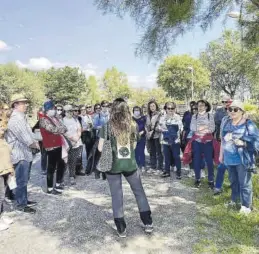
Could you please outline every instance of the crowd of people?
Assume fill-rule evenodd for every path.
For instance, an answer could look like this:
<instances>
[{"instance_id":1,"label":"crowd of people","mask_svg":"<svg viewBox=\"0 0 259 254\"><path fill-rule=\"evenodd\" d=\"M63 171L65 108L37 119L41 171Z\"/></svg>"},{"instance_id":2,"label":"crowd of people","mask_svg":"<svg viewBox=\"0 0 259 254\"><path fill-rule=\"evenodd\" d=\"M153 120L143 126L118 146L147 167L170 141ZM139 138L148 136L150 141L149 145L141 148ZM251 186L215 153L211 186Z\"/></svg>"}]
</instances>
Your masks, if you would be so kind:
<instances>
[{"instance_id":1,"label":"crowd of people","mask_svg":"<svg viewBox=\"0 0 259 254\"><path fill-rule=\"evenodd\" d=\"M153 229L151 210L141 180L141 174L152 174L164 178L171 177L175 170L175 180L181 180L183 165L189 165L190 173L194 178L194 187L200 188L206 167L208 174L208 188L214 191L214 195L221 195L225 171L228 170L232 193L230 202L226 205L232 207L240 203L240 213L249 214L252 209L252 174L255 168L255 160L259 147L259 132L254 122L246 115L243 103L229 98L223 98L221 107L212 108L209 102L205 100L194 101L190 102L190 107L182 117L177 113L177 104L171 101L166 103L161 109L155 100L150 100L146 105L136 105L131 108L125 99L119 98L110 103L106 101L93 105L65 105L57 104L50 100L46 101L38 113L38 122L33 126L29 125L26 116L29 100L20 94L16 94L12 97L10 105L1 104L0 113L0 149L1 153L0 172L0 204L3 210L4 200L14 199L17 205L17 209L26 213L35 213L37 203L28 199L27 189L34 153L41 152L41 173L47 177L47 195L61 195L65 188L64 175L69 174L70 185L75 185L78 177L85 177L93 172L96 179L107 179L111 192L113 215L119 237L126 237L126 223L124 218L122 184L122 174L131 187L136 199L141 219L146 233L151 233ZM0 224L0 231L7 229L13 221L2 214ZM102 170L101 161L107 159L106 170ZM145 150L149 153L150 161L147 166ZM214 167L217 167L216 178L214 176ZM53 180L56 171L56 181Z\"/></svg>"}]
</instances>

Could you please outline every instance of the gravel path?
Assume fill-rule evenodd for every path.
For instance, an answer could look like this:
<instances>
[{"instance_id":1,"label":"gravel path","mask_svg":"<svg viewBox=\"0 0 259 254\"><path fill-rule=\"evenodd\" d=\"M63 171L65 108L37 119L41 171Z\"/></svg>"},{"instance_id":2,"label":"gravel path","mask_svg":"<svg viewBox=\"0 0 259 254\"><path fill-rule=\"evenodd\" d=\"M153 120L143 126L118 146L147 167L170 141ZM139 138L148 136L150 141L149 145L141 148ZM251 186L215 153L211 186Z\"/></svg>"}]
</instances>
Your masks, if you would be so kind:
<instances>
[{"instance_id":1,"label":"gravel path","mask_svg":"<svg viewBox=\"0 0 259 254\"><path fill-rule=\"evenodd\" d=\"M146 236L142 230L136 203L128 184L124 182L125 215L127 223L128 238L120 240L115 233L108 185L106 181L96 180L91 176L77 178L77 185L66 189L62 197L49 196L42 191L41 186L46 184L43 176L39 175L38 161L33 167L29 190L31 199L39 202L36 215L25 215L18 212L10 212L16 222L6 232L1 232L0 241L0 253L16 254L72 254L76 253L93 254L121 254L164 254L181 253L185 254L192 253L192 248L197 236L194 223L196 211L195 196L194 190L185 186L173 179L162 179L158 176L142 175L143 182L152 210L155 230L152 236Z\"/></svg>"}]
</instances>

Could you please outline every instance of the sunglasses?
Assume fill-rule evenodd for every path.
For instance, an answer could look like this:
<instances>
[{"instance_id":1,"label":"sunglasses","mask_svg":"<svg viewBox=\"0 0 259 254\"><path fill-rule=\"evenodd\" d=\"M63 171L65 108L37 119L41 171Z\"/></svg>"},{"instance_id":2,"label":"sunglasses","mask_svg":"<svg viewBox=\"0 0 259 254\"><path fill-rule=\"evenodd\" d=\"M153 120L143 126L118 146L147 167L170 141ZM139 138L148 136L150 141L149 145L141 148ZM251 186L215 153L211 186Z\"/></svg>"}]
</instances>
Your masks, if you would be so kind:
<instances>
[{"instance_id":1,"label":"sunglasses","mask_svg":"<svg viewBox=\"0 0 259 254\"><path fill-rule=\"evenodd\" d=\"M100 110L101 108L100 107L96 107L95 110Z\"/></svg>"},{"instance_id":2,"label":"sunglasses","mask_svg":"<svg viewBox=\"0 0 259 254\"><path fill-rule=\"evenodd\" d=\"M235 113L241 110L238 108L233 108L231 107L227 110L230 112L235 112Z\"/></svg>"},{"instance_id":3,"label":"sunglasses","mask_svg":"<svg viewBox=\"0 0 259 254\"><path fill-rule=\"evenodd\" d=\"M192 108L193 112L195 110L198 110L198 108Z\"/></svg>"},{"instance_id":4,"label":"sunglasses","mask_svg":"<svg viewBox=\"0 0 259 254\"><path fill-rule=\"evenodd\" d=\"M57 109L57 111L62 111L62 109Z\"/></svg>"},{"instance_id":5,"label":"sunglasses","mask_svg":"<svg viewBox=\"0 0 259 254\"><path fill-rule=\"evenodd\" d=\"M167 110L175 110L175 108L173 108L167 107Z\"/></svg>"},{"instance_id":6,"label":"sunglasses","mask_svg":"<svg viewBox=\"0 0 259 254\"><path fill-rule=\"evenodd\" d=\"M75 112L79 112L79 110L72 110Z\"/></svg>"},{"instance_id":7,"label":"sunglasses","mask_svg":"<svg viewBox=\"0 0 259 254\"><path fill-rule=\"evenodd\" d=\"M93 108L90 106L85 107L88 109L89 109Z\"/></svg>"},{"instance_id":8,"label":"sunglasses","mask_svg":"<svg viewBox=\"0 0 259 254\"><path fill-rule=\"evenodd\" d=\"M228 103L228 101L222 101L222 103Z\"/></svg>"}]
</instances>

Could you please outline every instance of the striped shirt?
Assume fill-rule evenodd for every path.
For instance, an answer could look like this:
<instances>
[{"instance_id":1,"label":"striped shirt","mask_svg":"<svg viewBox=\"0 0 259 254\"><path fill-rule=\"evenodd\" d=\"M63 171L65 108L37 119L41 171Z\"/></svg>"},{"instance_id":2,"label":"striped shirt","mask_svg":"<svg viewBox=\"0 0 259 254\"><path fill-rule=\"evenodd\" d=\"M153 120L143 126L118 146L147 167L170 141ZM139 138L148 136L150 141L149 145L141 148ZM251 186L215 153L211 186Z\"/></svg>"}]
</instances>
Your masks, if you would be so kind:
<instances>
[{"instance_id":1,"label":"striped shirt","mask_svg":"<svg viewBox=\"0 0 259 254\"><path fill-rule=\"evenodd\" d=\"M11 149L11 160L12 164L16 164L20 161L24 160L30 162L33 160L33 157L31 149L29 146L36 142L33 137L33 134L31 129L26 119L26 117L24 113L14 110L12 114L8 123L8 127L6 135L6 140L9 145L10 145Z\"/></svg>"},{"instance_id":2,"label":"striped shirt","mask_svg":"<svg viewBox=\"0 0 259 254\"><path fill-rule=\"evenodd\" d=\"M215 123L213 115L209 114L211 113L206 113L204 114L196 114L192 116L191 124L190 126L190 130L196 134L196 135L203 136L206 134L210 133L211 135L215 130Z\"/></svg>"}]
</instances>

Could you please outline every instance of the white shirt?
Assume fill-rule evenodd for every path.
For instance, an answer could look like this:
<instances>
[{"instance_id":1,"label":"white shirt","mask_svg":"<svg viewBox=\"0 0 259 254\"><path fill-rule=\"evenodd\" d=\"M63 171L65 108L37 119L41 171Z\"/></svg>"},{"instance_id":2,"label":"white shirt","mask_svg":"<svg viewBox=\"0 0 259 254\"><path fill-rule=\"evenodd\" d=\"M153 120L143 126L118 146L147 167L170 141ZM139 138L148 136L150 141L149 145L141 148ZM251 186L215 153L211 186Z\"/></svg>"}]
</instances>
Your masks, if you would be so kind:
<instances>
[{"instance_id":1,"label":"white shirt","mask_svg":"<svg viewBox=\"0 0 259 254\"><path fill-rule=\"evenodd\" d=\"M92 117L89 115L84 115L86 116L81 115L82 121L82 125L83 131L91 131L93 124Z\"/></svg>"},{"instance_id":2,"label":"white shirt","mask_svg":"<svg viewBox=\"0 0 259 254\"><path fill-rule=\"evenodd\" d=\"M69 136L76 137L78 136L78 132L81 128L81 126L78 120L73 117L71 118L64 117L63 120L64 125L66 126L68 131L67 132L66 134ZM73 148L76 148L82 145L82 144L81 137L75 145L73 143Z\"/></svg>"}]
</instances>

